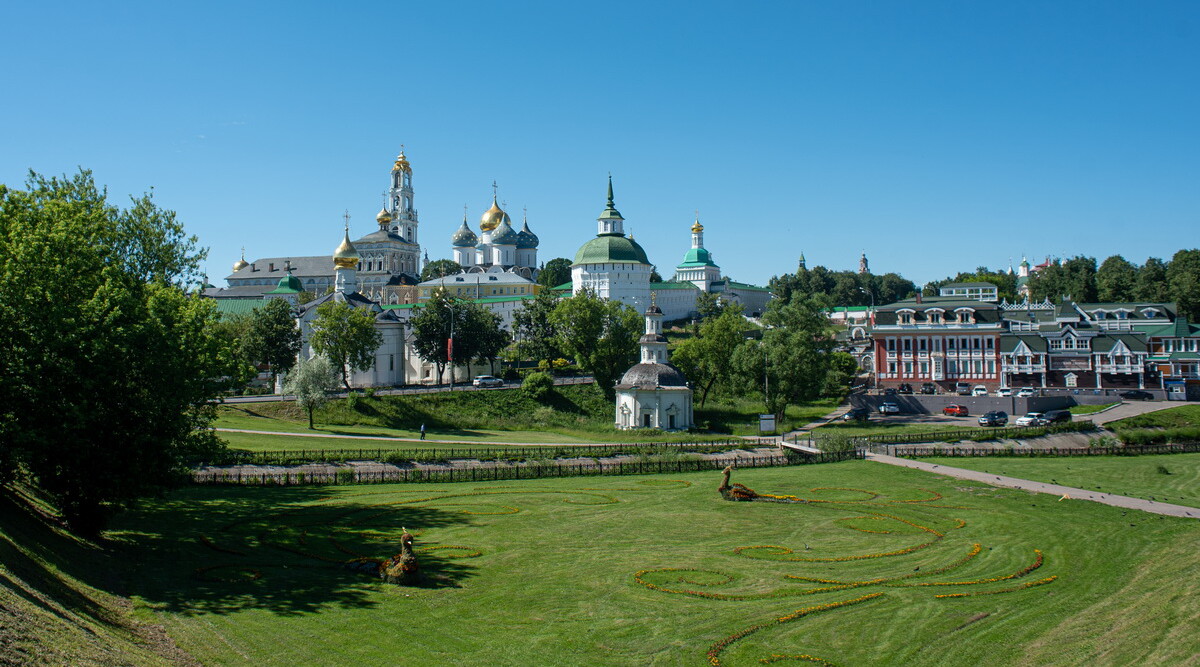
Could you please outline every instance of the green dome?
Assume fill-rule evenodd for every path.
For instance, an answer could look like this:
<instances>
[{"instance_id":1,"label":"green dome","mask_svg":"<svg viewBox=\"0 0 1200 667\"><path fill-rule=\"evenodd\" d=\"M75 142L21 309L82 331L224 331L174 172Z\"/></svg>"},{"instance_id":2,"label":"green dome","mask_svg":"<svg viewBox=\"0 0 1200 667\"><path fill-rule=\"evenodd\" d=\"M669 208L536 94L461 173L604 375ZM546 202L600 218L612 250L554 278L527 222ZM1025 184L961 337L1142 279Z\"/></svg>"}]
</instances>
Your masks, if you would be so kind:
<instances>
[{"instance_id":1,"label":"green dome","mask_svg":"<svg viewBox=\"0 0 1200 667\"><path fill-rule=\"evenodd\" d=\"M679 267L682 268L702 266L716 266L712 260L711 255L707 249L702 247L698 248L693 248L688 251Z\"/></svg>"},{"instance_id":2,"label":"green dome","mask_svg":"<svg viewBox=\"0 0 1200 667\"><path fill-rule=\"evenodd\" d=\"M298 293L303 291L303 284L299 279L289 273L289 274L281 278L276 288L267 294L277 294Z\"/></svg>"},{"instance_id":3,"label":"green dome","mask_svg":"<svg viewBox=\"0 0 1200 667\"><path fill-rule=\"evenodd\" d=\"M620 234L603 234L585 243L576 254L573 265L612 263L633 263L650 264L644 250L637 242Z\"/></svg>"}]
</instances>

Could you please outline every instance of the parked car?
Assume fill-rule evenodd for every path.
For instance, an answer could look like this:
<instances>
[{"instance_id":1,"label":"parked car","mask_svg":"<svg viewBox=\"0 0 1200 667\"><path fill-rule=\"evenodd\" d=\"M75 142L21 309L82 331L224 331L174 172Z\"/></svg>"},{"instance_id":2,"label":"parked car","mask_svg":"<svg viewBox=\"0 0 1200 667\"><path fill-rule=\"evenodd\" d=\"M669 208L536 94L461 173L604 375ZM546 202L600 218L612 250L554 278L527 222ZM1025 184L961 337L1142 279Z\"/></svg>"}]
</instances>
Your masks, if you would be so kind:
<instances>
[{"instance_id":1,"label":"parked car","mask_svg":"<svg viewBox=\"0 0 1200 667\"><path fill-rule=\"evenodd\" d=\"M945 416L955 416L964 417L969 416L969 411L966 406L958 404L951 404L944 407L942 411Z\"/></svg>"},{"instance_id":2,"label":"parked car","mask_svg":"<svg viewBox=\"0 0 1200 667\"><path fill-rule=\"evenodd\" d=\"M1073 420L1073 416L1069 410L1064 409L1060 410L1051 410L1044 413L1043 418L1047 423L1055 423L1070 422Z\"/></svg>"},{"instance_id":3,"label":"parked car","mask_svg":"<svg viewBox=\"0 0 1200 667\"><path fill-rule=\"evenodd\" d=\"M982 385L976 385L973 389L971 395L974 396L987 396L988 390L986 386Z\"/></svg>"},{"instance_id":4,"label":"parked car","mask_svg":"<svg viewBox=\"0 0 1200 667\"><path fill-rule=\"evenodd\" d=\"M931 382L923 383L920 392L922 394L929 395L933 395L937 394L937 385Z\"/></svg>"},{"instance_id":5,"label":"parked car","mask_svg":"<svg viewBox=\"0 0 1200 667\"><path fill-rule=\"evenodd\" d=\"M844 414L841 418L842 421L869 421L869 409L861 407L857 407L851 409Z\"/></svg>"},{"instance_id":6,"label":"parked car","mask_svg":"<svg viewBox=\"0 0 1200 667\"><path fill-rule=\"evenodd\" d=\"M1049 423L1045 418L1044 413L1038 412L1029 412L1016 420L1016 426L1043 426Z\"/></svg>"},{"instance_id":7,"label":"parked car","mask_svg":"<svg viewBox=\"0 0 1200 667\"><path fill-rule=\"evenodd\" d=\"M991 427L998 427L1007 425L1008 421L1008 416L1006 412L1002 411L990 411L979 417L978 421L980 426Z\"/></svg>"},{"instance_id":8,"label":"parked car","mask_svg":"<svg viewBox=\"0 0 1200 667\"><path fill-rule=\"evenodd\" d=\"M1026 387L1019 390L1016 395L1017 397L1022 398L1033 397L1036 393L1033 388Z\"/></svg>"},{"instance_id":9,"label":"parked car","mask_svg":"<svg viewBox=\"0 0 1200 667\"><path fill-rule=\"evenodd\" d=\"M883 394L886 396L893 396L897 394L896 388L890 387L884 389Z\"/></svg>"},{"instance_id":10,"label":"parked car","mask_svg":"<svg viewBox=\"0 0 1200 667\"><path fill-rule=\"evenodd\" d=\"M960 382L955 384L955 393L962 396L969 396L971 393L971 384L964 382Z\"/></svg>"},{"instance_id":11,"label":"parked car","mask_svg":"<svg viewBox=\"0 0 1200 667\"><path fill-rule=\"evenodd\" d=\"M1128 400L1150 400L1154 398L1152 394L1149 392L1141 390L1129 390L1118 393L1120 398Z\"/></svg>"},{"instance_id":12,"label":"parked car","mask_svg":"<svg viewBox=\"0 0 1200 667\"><path fill-rule=\"evenodd\" d=\"M474 387L499 387L504 386L504 381L500 378L489 375L480 375L475 377L472 383Z\"/></svg>"},{"instance_id":13,"label":"parked car","mask_svg":"<svg viewBox=\"0 0 1200 667\"><path fill-rule=\"evenodd\" d=\"M913 394L913 389L911 384L907 383L903 383L898 386L898 393L903 394Z\"/></svg>"},{"instance_id":14,"label":"parked car","mask_svg":"<svg viewBox=\"0 0 1200 667\"><path fill-rule=\"evenodd\" d=\"M995 395L998 397L1010 397L1014 394L1011 388L1001 388L996 391Z\"/></svg>"},{"instance_id":15,"label":"parked car","mask_svg":"<svg viewBox=\"0 0 1200 667\"><path fill-rule=\"evenodd\" d=\"M899 414L901 410L899 404L890 401L882 403L879 407L879 412L882 414Z\"/></svg>"}]
</instances>

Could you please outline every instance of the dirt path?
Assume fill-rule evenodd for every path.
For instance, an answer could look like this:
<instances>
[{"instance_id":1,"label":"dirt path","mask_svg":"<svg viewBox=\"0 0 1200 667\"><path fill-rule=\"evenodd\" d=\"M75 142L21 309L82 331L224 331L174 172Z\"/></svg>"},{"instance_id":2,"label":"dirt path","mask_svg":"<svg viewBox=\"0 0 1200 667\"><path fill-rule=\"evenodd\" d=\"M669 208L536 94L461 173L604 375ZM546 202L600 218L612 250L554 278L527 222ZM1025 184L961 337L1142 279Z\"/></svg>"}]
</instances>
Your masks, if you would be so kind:
<instances>
[{"instance_id":1,"label":"dirt path","mask_svg":"<svg viewBox=\"0 0 1200 667\"><path fill-rule=\"evenodd\" d=\"M996 475L988 473L884 455L868 453L867 459L886 464L916 469L957 478L981 482L997 486L1067 497L1071 500L1086 500L1123 508L1139 510L1158 514L1188 518L1200 518L1200 509L1195 508L1112 494L1100 493L1083 489Z\"/></svg>"}]
</instances>

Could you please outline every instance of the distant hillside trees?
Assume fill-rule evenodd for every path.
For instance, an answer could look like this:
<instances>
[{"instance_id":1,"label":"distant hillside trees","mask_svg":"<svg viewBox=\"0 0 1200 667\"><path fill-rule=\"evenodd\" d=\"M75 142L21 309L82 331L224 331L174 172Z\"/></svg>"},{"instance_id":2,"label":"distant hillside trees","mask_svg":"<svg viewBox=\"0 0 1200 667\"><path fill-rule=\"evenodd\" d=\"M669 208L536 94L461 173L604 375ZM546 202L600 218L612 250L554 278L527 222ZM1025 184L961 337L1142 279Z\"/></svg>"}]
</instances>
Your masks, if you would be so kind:
<instances>
[{"instance_id":1,"label":"distant hillside trees","mask_svg":"<svg viewBox=\"0 0 1200 667\"><path fill-rule=\"evenodd\" d=\"M881 305L907 298L916 294L916 286L910 281L895 273L879 275L858 273L850 271L831 271L822 266L816 266L811 269L799 269L796 273L773 277L769 283L776 299L791 300L794 294L804 298L814 296L824 296L835 307Z\"/></svg>"},{"instance_id":2,"label":"distant hillside trees","mask_svg":"<svg viewBox=\"0 0 1200 667\"><path fill-rule=\"evenodd\" d=\"M537 284L547 287L554 287L571 281L571 260L564 258L554 258L544 264L543 268L540 271L537 280Z\"/></svg>"},{"instance_id":3,"label":"distant hillside trees","mask_svg":"<svg viewBox=\"0 0 1200 667\"><path fill-rule=\"evenodd\" d=\"M1178 305L1179 313L1193 322L1200 321L1200 249L1177 251L1168 263L1152 257L1139 267L1119 255L1110 256L1097 267L1095 258L1079 256L1049 266L1034 274L1029 282L1031 295L1036 300L1047 298L1056 303L1065 296L1079 303L1135 301L1150 302L1174 302Z\"/></svg>"}]
</instances>

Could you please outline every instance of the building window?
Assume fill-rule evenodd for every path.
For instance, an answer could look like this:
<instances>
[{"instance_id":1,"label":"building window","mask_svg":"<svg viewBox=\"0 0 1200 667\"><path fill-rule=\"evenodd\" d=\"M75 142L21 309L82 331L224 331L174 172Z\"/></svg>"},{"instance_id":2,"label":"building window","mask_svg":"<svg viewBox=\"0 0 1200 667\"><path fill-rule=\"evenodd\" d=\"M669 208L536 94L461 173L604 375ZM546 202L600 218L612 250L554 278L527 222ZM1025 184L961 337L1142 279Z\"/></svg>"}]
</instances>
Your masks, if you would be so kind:
<instances>
[{"instance_id":1,"label":"building window","mask_svg":"<svg viewBox=\"0 0 1200 667\"><path fill-rule=\"evenodd\" d=\"M887 368L890 375L895 375L897 367L896 362L888 362Z\"/></svg>"},{"instance_id":2,"label":"building window","mask_svg":"<svg viewBox=\"0 0 1200 667\"><path fill-rule=\"evenodd\" d=\"M902 340L903 344L903 352L911 352L911 339L906 338Z\"/></svg>"},{"instance_id":3,"label":"building window","mask_svg":"<svg viewBox=\"0 0 1200 667\"><path fill-rule=\"evenodd\" d=\"M921 353L927 351L927 340L922 338L918 342L918 349Z\"/></svg>"},{"instance_id":4,"label":"building window","mask_svg":"<svg viewBox=\"0 0 1200 667\"><path fill-rule=\"evenodd\" d=\"M942 314L938 312L930 312L928 318L929 316L929 324L942 324Z\"/></svg>"},{"instance_id":5,"label":"building window","mask_svg":"<svg viewBox=\"0 0 1200 667\"><path fill-rule=\"evenodd\" d=\"M887 338L887 351L892 352L896 352L896 342L894 338Z\"/></svg>"},{"instance_id":6,"label":"building window","mask_svg":"<svg viewBox=\"0 0 1200 667\"><path fill-rule=\"evenodd\" d=\"M913 366L912 362L904 362L904 374L907 378L912 376Z\"/></svg>"}]
</instances>

